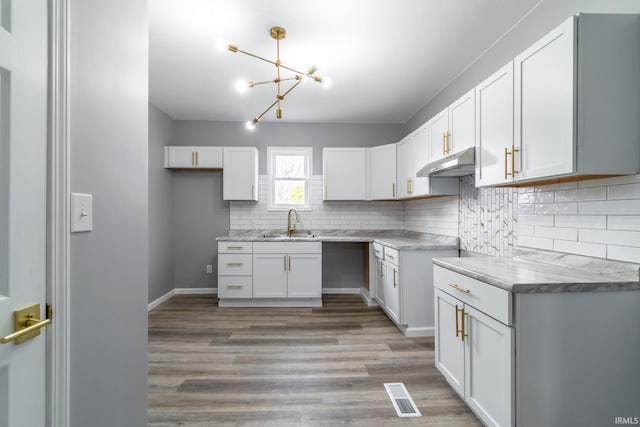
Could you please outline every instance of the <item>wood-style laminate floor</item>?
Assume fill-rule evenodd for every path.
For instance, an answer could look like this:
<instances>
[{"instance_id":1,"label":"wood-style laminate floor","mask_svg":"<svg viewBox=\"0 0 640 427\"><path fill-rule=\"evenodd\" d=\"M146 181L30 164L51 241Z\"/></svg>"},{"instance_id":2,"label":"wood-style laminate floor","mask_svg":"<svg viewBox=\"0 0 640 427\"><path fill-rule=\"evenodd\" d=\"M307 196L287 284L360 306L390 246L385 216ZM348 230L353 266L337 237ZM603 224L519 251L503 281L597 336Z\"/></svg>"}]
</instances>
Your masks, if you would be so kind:
<instances>
[{"instance_id":1,"label":"wood-style laminate floor","mask_svg":"<svg viewBox=\"0 0 640 427\"><path fill-rule=\"evenodd\" d=\"M378 308L366 306L358 295L324 295L324 308L218 308L216 296L198 295L194 296L175 296L149 314L149 426L384 426L407 425L450 426L480 426L479 421L457 396L434 366L433 338L406 338ZM403 382L423 415L419 418L398 418L383 386L384 382Z\"/></svg>"}]
</instances>

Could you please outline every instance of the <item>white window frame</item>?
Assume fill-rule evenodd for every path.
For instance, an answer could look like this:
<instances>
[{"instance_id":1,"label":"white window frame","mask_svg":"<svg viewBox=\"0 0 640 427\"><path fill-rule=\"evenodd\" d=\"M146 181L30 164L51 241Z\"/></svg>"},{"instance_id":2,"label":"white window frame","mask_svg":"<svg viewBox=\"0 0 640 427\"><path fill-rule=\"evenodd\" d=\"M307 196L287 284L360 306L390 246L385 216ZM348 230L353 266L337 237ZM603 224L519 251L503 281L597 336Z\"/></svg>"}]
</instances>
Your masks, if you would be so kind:
<instances>
[{"instance_id":1,"label":"white window frame","mask_svg":"<svg viewBox=\"0 0 640 427\"><path fill-rule=\"evenodd\" d=\"M269 199L268 204L268 211L287 211L292 208L302 211L311 211L312 187L311 183L312 177L312 163L313 147L267 147L268 194ZM274 200L275 188L275 161L277 156L283 156L288 155L304 156L305 160L305 203L301 205L287 204L275 204Z\"/></svg>"}]
</instances>

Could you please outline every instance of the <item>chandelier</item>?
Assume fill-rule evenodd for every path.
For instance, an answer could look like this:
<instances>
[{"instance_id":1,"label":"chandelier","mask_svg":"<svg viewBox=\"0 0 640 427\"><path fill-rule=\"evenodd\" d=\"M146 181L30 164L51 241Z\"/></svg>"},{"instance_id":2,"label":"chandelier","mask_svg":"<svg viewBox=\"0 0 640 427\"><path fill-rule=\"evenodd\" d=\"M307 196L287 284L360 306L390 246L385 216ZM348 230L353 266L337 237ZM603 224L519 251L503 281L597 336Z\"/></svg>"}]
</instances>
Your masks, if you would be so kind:
<instances>
[{"instance_id":1,"label":"chandelier","mask_svg":"<svg viewBox=\"0 0 640 427\"><path fill-rule=\"evenodd\" d=\"M241 53L254 58L270 63L276 67L276 77L270 80L260 81L257 82L251 81L239 87L239 89L252 88L256 86L272 83L276 84L276 94L274 102L269 106L260 114L256 116L251 120L247 122L247 127L252 130L263 116L276 105L276 118L281 120L282 114L281 103L289 93L293 91L306 78L311 79L319 83L325 82L325 86L327 81L318 75L314 75L318 67L312 66L305 72L294 69L281 63L280 54L280 41L286 37L286 32L284 28L278 26L270 28L270 36L276 40L276 45L277 55L275 61L268 59L240 49L236 45L230 44L227 46L228 50L234 53ZM289 77L283 77L283 69L295 74ZM283 86L289 82L294 83L288 89L284 90Z\"/></svg>"}]
</instances>

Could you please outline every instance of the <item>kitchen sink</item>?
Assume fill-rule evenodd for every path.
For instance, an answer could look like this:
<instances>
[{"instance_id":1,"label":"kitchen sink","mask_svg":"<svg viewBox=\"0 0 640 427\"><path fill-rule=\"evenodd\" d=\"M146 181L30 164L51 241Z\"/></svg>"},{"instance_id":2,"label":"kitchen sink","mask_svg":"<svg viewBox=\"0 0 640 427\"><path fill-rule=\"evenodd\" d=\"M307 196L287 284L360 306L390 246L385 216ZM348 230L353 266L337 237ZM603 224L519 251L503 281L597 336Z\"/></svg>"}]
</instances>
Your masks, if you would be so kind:
<instances>
[{"instance_id":1,"label":"kitchen sink","mask_svg":"<svg viewBox=\"0 0 640 427\"><path fill-rule=\"evenodd\" d=\"M303 238L307 239L312 238L317 238L317 235L313 233L309 230L300 230L292 232L291 236L288 235L287 231L271 231L267 233L262 234L258 237L266 239L274 239L276 238L287 239Z\"/></svg>"}]
</instances>

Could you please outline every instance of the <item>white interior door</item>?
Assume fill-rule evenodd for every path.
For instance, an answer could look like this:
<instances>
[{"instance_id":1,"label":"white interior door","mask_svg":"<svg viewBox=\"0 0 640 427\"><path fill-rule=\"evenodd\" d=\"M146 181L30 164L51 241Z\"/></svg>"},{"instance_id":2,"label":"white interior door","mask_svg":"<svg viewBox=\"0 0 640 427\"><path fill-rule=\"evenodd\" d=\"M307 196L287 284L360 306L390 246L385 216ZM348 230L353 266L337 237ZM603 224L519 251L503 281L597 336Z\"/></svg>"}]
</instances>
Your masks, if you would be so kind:
<instances>
[{"instance_id":1,"label":"white interior door","mask_svg":"<svg viewBox=\"0 0 640 427\"><path fill-rule=\"evenodd\" d=\"M0 0L0 338L14 332L14 310L40 303L40 319L45 317L46 231L47 99L47 0ZM0 345L0 427L17 426L43 426L45 422L45 337L42 333L38 336L19 345L12 341Z\"/></svg>"}]
</instances>

